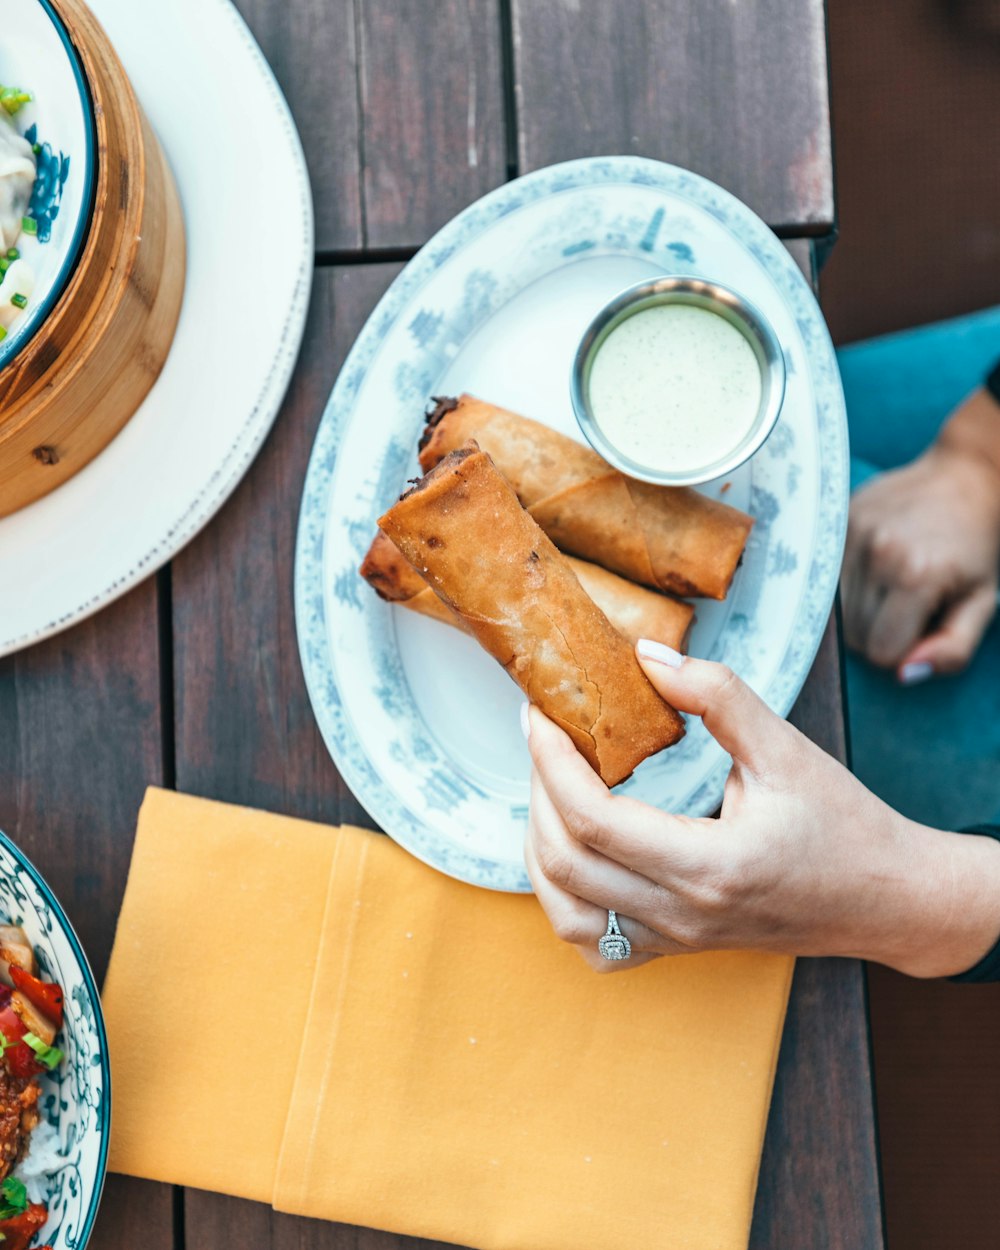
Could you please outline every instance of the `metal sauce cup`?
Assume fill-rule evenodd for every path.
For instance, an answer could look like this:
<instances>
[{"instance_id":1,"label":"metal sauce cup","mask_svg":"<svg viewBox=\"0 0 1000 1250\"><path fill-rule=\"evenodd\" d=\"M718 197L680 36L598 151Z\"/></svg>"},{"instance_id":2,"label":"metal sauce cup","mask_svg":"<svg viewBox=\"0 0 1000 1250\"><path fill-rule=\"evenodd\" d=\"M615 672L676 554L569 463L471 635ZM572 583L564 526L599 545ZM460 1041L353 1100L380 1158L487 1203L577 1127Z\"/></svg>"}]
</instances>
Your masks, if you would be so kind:
<instances>
[{"instance_id":1,"label":"metal sauce cup","mask_svg":"<svg viewBox=\"0 0 1000 1250\"><path fill-rule=\"evenodd\" d=\"M632 286L614 298L595 317L584 334L576 354L571 374L571 398L576 417L585 438L604 459L627 476L659 485L690 486L722 477L744 463L762 446L777 422L785 392L785 363L782 349L771 326L754 306L739 294L717 283L697 278L668 276ZM758 411L749 431L735 448L714 462L691 470L661 470L635 461L610 442L597 421L590 405L589 384L592 365L605 340L624 320L648 308L668 304L684 304L717 313L744 336L758 361L761 378L761 396Z\"/></svg>"}]
</instances>

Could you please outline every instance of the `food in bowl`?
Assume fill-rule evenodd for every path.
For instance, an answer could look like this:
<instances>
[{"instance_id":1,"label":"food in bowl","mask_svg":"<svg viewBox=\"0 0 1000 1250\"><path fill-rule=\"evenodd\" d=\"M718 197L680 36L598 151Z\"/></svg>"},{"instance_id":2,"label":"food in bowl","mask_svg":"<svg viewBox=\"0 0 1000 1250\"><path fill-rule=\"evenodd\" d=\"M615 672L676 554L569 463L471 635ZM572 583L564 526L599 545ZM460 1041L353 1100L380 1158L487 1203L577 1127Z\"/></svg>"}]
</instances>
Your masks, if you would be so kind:
<instances>
[{"instance_id":1,"label":"food in bowl","mask_svg":"<svg viewBox=\"0 0 1000 1250\"><path fill-rule=\"evenodd\" d=\"M0 925L0 1138L0 1233L2 1250L27 1250L47 1219L45 1177L59 1161L50 1127L41 1120L39 1105L43 1090L40 1078L58 1068L65 1055L55 1044L63 1024L64 993L59 985L40 977L34 949L21 926L5 924Z\"/></svg>"},{"instance_id":2,"label":"food in bowl","mask_svg":"<svg viewBox=\"0 0 1000 1250\"><path fill-rule=\"evenodd\" d=\"M746 462L764 443L780 416L785 386L784 355L776 334L758 310L732 289L704 279L685 276L667 276L631 286L604 306L591 321L578 347L571 375L570 394L580 430L597 452L627 476L659 486L688 487L719 479Z\"/></svg>"},{"instance_id":3,"label":"food in bowl","mask_svg":"<svg viewBox=\"0 0 1000 1250\"><path fill-rule=\"evenodd\" d=\"M35 279L33 269L21 256L17 244L24 232L34 233L34 221L28 214L38 170L34 144L17 132L13 118L24 103L30 101L30 94L16 89L0 86L0 339L6 336L9 329L26 308L34 288Z\"/></svg>"}]
</instances>

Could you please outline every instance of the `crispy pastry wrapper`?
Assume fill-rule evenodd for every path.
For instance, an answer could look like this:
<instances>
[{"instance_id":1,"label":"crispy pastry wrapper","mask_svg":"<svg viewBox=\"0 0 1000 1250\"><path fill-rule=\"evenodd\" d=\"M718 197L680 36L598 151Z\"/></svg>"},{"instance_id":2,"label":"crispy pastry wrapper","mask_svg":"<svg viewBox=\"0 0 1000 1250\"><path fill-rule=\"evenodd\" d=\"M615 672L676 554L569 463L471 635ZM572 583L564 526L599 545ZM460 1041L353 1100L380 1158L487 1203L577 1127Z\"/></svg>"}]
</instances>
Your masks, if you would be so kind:
<instances>
[{"instance_id":1,"label":"crispy pastry wrapper","mask_svg":"<svg viewBox=\"0 0 1000 1250\"><path fill-rule=\"evenodd\" d=\"M638 585L593 564L570 557L566 557L583 588L618 631L633 645L642 637L663 642L677 650L685 651L694 615L692 605ZM379 530L360 567L360 573L383 599L468 632L465 622L443 602L423 578L407 561L385 533Z\"/></svg>"},{"instance_id":2,"label":"crispy pastry wrapper","mask_svg":"<svg viewBox=\"0 0 1000 1250\"><path fill-rule=\"evenodd\" d=\"M421 441L420 462L425 474L444 456L472 438L487 452L540 526L560 549L602 566L629 579L680 595L724 599L754 523L745 513L687 488L661 487L627 478L607 464L596 452L542 424L465 394L455 399L438 399Z\"/></svg>"},{"instance_id":3,"label":"crispy pastry wrapper","mask_svg":"<svg viewBox=\"0 0 1000 1250\"><path fill-rule=\"evenodd\" d=\"M567 560L520 505L512 488L485 453L473 441L449 454L378 521L380 527L477 640L505 668L529 699L564 730L609 787L627 778L644 758L678 741L685 731L680 715L659 698L642 671L629 644L585 592Z\"/></svg>"}]
</instances>

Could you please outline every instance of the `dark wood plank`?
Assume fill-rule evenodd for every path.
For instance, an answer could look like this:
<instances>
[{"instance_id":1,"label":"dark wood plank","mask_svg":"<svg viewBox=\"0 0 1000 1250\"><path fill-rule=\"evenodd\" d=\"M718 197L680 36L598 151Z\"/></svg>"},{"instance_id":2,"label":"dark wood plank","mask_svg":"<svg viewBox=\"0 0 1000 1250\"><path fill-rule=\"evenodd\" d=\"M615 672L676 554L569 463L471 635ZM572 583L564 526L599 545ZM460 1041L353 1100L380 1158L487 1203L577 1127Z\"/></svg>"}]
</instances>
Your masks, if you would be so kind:
<instances>
[{"instance_id":1,"label":"dark wood plank","mask_svg":"<svg viewBox=\"0 0 1000 1250\"><path fill-rule=\"evenodd\" d=\"M269 62L291 107L305 151L313 193L317 250L355 249L362 244L362 224L355 12L352 0L296 0L292 3L275 3L271 0L234 0ZM280 214L281 197L278 193L275 210Z\"/></svg>"},{"instance_id":2,"label":"dark wood plank","mask_svg":"<svg viewBox=\"0 0 1000 1250\"><path fill-rule=\"evenodd\" d=\"M151 579L92 619L51 640L0 661L0 826L25 850L51 884L79 934L99 980L104 976L127 874L138 810L146 784L163 780L156 580ZM111 1177L91 1244L94 1250L131 1250L139 1244L152 1250L169 1250L173 1245L172 1192L168 1186Z\"/></svg>"},{"instance_id":3,"label":"dark wood plank","mask_svg":"<svg viewBox=\"0 0 1000 1250\"><path fill-rule=\"evenodd\" d=\"M350 1225L336 1224L275 1213L267 1206L238 1199L210 1195L197 1191L186 1191L187 1230L186 1250L273 1250L444 1250L442 1243ZM463 1250L449 1243L447 1250Z\"/></svg>"},{"instance_id":4,"label":"dark wood plank","mask_svg":"<svg viewBox=\"0 0 1000 1250\"><path fill-rule=\"evenodd\" d=\"M840 666L840 648L837 618L834 612L829 620L811 671L788 719L828 753L843 763L848 763L848 746Z\"/></svg>"},{"instance_id":5,"label":"dark wood plank","mask_svg":"<svg viewBox=\"0 0 1000 1250\"><path fill-rule=\"evenodd\" d=\"M506 165L500 39L499 0L358 0L359 50L363 133L362 142L365 243L372 248L419 245L463 207L505 180Z\"/></svg>"},{"instance_id":6,"label":"dark wood plank","mask_svg":"<svg viewBox=\"0 0 1000 1250\"><path fill-rule=\"evenodd\" d=\"M247 476L218 517L173 563L173 592L176 687L176 778L181 790L314 819L371 823L336 774L315 726L297 655L292 594L294 544L302 486L315 431L336 373L362 322L398 269L394 264L318 270L304 347L291 390L271 436ZM407 1244L405 1239L280 1215L263 1206L191 1190L185 1193L186 1250L212 1250L221 1245L270 1247L274 1250L314 1250L335 1247L387 1250Z\"/></svg>"},{"instance_id":7,"label":"dark wood plank","mask_svg":"<svg viewBox=\"0 0 1000 1250\"><path fill-rule=\"evenodd\" d=\"M370 821L336 773L316 726L299 664L293 605L294 548L302 486L316 428L340 364L370 309L398 270L396 264L318 270L302 354L289 393L272 433L250 471L221 513L173 562L173 593L176 705L176 781L178 790L333 823Z\"/></svg>"},{"instance_id":8,"label":"dark wood plank","mask_svg":"<svg viewBox=\"0 0 1000 1250\"><path fill-rule=\"evenodd\" d=\"M811 1250L875 1250L884 1246L873 1123L864 983L857 961L808 958L797 963L768 1123L750 1241L751 1250L786 1250L790 1247L807 1247Z\"/></svg>"},{"instance_id":9,"label":"dark wood plank","mask_svg":"<svg viewBox=\"0 0 1000 1250\"><path fill-rule=\"evenodd\" d=\"M790 234L826 233L833 227L834 207L823 0L632 0L627 5L595 0L555 3L550 0L512 0L519 161L522 172L572 157L631 152L672 162L704 174L744 199L770 224Z\"/></svg>"},{"instance_id":10,"label":"dark wood plank","mask_svg":"<svg viewBox=\"0 0 1000 1250\"><path fill-rule=\"evenodd\" d=\"M832 1250L872 1250L883 1245L883 1239L864 971L856 960L814 959L798 961L782 1043L761 1166L750 1250L776 1250L801 1245ZM789 718L834 758L848 762L837 617L832 613L809 676ZM793 241L786 246L813 284L816 274L814 247L807 241Z\"/></svg>"}]
</instances>

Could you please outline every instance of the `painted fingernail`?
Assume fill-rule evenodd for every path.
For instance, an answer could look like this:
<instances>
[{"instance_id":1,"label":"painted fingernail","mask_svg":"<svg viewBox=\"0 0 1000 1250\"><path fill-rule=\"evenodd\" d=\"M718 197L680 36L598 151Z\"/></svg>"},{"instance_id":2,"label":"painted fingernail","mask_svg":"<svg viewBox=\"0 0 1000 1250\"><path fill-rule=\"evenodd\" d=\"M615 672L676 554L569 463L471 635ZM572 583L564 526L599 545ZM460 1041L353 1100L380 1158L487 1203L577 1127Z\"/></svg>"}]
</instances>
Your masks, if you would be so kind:
<instances>
[{"instance_id":1,"label":"painted fingernail","mask_svg":"<svg viewBox=\"0 0 1000 1250\"><path fill-rule=\"evenodd\" d=\"M913 685L923 682L933 676L934 670L933 665L929 662L916 662L903 665L899 672L899 681L905 685Z\"/></svg>"},{"instance_id":2,"label":"painted fingernail","mask_svg":"<svg viewBox=\"0 0 1000 1250\"><path fill-rule=\"evenodd\" d=\"M637 652L645 658L661 663L673 668L679 668L685 660L684 655L672 648L664 644L643 638L637 641Z\"/></svg>"},{"instance_id":3,"label":"painted fingernail","mask_svg":"<svg viewBox=\"0 0 1000 1250\"><path fill-rule=\"evenodd\" d=\"M526 740L530 738L530 732L529 703L526 701L521 703L520 712L520 723L522 732Z\"/></svg>"}]
</instances>

